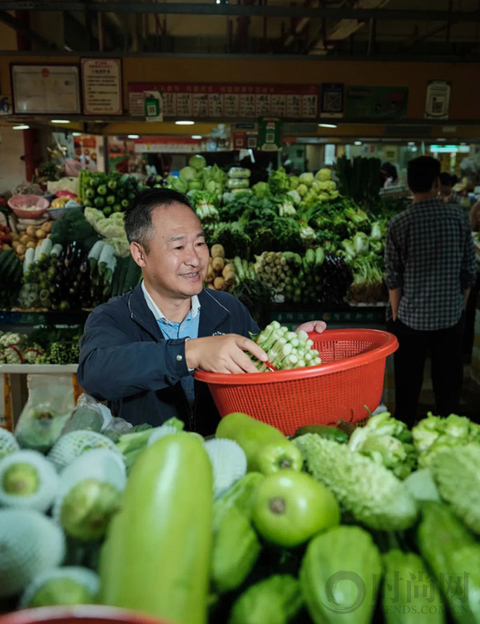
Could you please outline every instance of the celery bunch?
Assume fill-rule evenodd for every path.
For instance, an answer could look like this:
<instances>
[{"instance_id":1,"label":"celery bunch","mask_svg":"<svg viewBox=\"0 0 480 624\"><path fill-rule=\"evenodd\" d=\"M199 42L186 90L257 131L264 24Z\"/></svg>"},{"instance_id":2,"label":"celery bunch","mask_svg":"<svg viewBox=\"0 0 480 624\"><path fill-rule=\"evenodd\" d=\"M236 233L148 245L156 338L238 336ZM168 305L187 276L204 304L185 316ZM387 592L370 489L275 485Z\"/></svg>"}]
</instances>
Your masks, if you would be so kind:
<instances>
[{"instance_id":1,"label":"celery bunch","mask_svg":"<svg viewBox=\"0 0 480 624\"><path fill-rule=\"evenodd\" d=\"M319 365L321 362L318 351L313 348L313 341L309 339L307 334L301 330L299 333L289 331L287 327L282 326L276 321L272 321L259 335L252 335L252 338L267 354L269 362L278 370L297 368L309 366ZM263 362L261 362L252 357L259 371L262 372L268 371L267 365Z\"/></svg>"}]
</instances>

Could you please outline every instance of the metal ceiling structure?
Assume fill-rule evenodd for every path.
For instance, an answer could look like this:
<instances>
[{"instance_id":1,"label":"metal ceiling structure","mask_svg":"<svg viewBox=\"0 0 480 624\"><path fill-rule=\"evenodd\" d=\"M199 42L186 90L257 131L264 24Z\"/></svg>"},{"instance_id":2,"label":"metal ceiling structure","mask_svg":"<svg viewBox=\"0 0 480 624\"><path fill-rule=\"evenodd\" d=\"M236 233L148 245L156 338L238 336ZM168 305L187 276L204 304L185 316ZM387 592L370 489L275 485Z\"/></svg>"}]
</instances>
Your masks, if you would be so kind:
<instances>
[{"instance_id":1,"label":"metal ceiling structure","mask_svg":"<svg viewBox=\"0 0 480 624\"><path fill-rule=\"evenodd\" d=\"M65 0L0 0L0 21L32 40L32 52L59 51L135 54L193 54L281 56L354 59L441 60L469 62L480 60L480 0L293 0L216 0L195 2L140 0L69 1Z\"/></svg>"}]
</instances>

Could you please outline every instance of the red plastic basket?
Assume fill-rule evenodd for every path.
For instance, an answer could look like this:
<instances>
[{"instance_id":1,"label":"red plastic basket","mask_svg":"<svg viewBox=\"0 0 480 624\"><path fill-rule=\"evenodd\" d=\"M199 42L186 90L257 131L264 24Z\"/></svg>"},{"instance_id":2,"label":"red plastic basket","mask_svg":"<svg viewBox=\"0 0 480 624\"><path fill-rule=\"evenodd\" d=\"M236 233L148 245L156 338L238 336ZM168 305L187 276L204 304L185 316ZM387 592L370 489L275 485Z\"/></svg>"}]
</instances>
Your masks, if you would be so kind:
<instances>
[{"instance_id":1,"label":"red plastic basket","mask_svg":"<svg viewBox=\"0 0 480 624\"><path fill-rule=\"evenodd\" d=\"M386 358L398 348L398 342L395 336L385 331L362 329L342 329L309 334L322 360L322 365L305 368L266 373L240 374L219 374L196 370L195 379L207 383L221 417L233 412L242 412L278 428L286 435L293 435L298 427L313 424L336 424L339 419L354 423L367 417L365 406L372 411L378 407L382 395Z\"/></svg>"},{"instance_id":2,"label":"red plastic basket","mask_svg":"<svg viewBox=\"0 0 480 624\"><path fill-rule=\"evenodd\" d=\"M82 605L73 607L45 607L15 611L4 615L0 615L0 624L46 624L50 623L55 624L169 624L164 620L160 620L148 615L128 610L120 609L112 607L95 605Z\"/></svg>"}]
</instances>

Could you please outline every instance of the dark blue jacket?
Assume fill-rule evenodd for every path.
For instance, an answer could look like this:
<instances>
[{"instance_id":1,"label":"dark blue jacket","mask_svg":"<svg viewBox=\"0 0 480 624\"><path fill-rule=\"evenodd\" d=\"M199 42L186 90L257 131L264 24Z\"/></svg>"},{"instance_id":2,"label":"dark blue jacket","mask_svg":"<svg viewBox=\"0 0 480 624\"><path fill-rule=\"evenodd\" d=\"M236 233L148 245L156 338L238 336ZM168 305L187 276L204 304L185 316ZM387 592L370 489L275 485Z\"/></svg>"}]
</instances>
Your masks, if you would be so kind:
<instances>
[{"instance_id":1,"label":"dark blue jacket","mask_svg":"<svg viewBox=\"0 0 480 624\"><path fill-rule=\"evenodd\" d=\"M193 410L189 405L180 382L181 378L189 374L185 359L185 339L166 340L145 300L140 284L132 293L114 299L94 309L87 320L81 344L78 380L83 389L98 400L106 400L112 403L112 412L135 425L145 423L157 426L174 416L183 420L189 429L205 435L214 433L219 417L207 385L195 381L195 404ZM198 338L216 335L234 333L245 336L260 331L244 305L227 293L204 289L199 296L201 306Z\"/></svg>"}]
</instances>

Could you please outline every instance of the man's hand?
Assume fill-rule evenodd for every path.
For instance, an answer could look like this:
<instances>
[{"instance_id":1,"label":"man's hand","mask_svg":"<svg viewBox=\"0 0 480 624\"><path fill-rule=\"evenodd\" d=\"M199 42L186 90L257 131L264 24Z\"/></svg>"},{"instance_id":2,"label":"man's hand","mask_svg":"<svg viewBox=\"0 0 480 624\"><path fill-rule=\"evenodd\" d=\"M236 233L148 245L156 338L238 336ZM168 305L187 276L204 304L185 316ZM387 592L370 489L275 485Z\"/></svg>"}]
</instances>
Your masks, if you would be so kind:
<instances>
[{"instance_id":1,"label":"man's hand","mask_svg":"<svg viewBox=\"0 0 480 624\"><path fill-rule=\"evenodd\" d=\"M321 321L313 321L307 322L302 324L296 328L295 332L303 331L307 333L315 332L322 333L327 327L325 322Z\"/></svg>"},{"instance_id":2,"label":"man's hand","mask_svg":"<svg viewBox=\"0 0 480 624\"><path fill-rule=\"evenodd\" d=\"M244 351L247 351L261 361L267 360L267 354L253 341L237 334L229 334L225 335L186 340L185 347L186 362L189 369L198 368L208 372L223 373L253 373L258 372L254 364Z\"/></svg>"}]
</instances>

